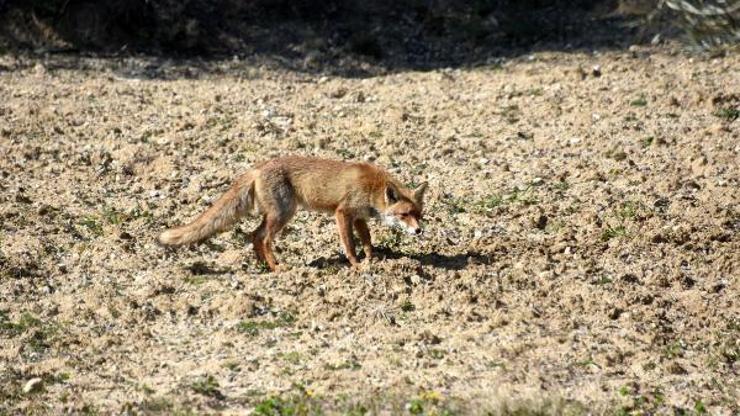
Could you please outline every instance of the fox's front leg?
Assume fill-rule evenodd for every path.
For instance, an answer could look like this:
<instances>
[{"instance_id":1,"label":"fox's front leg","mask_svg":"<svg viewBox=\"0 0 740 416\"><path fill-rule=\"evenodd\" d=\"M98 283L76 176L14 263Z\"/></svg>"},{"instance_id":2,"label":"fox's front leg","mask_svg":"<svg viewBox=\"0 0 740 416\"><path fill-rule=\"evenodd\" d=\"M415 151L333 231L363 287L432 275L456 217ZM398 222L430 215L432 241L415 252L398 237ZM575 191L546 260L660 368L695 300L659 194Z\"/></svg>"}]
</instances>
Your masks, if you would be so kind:
<instances>
[{"instance_id":1,"label":"fox's front leg","mask_svg":"<svg viewBox=\"0 0 740 416\"><path fill-rule=\"evenodd\" d=\"M356 254L352 237L352 216L341 206L336 210L335 214L340 240L344 248L347 257L350 263L354 266L359 264Z\"/></svg>"},{"instance_id":2,"label":"fox's front leg","mask_svg":"<svg viewBox=\"0 0 740 416\"><path fill-rule=\"evenodd\" d=\"M356 230L363 246L363 249L365 256L364 262L369 262L372 256L372 248L371 237L369 229L367 223L364 219L356 219L354 222L354 227Z\"/></svg>"}]
</instances>

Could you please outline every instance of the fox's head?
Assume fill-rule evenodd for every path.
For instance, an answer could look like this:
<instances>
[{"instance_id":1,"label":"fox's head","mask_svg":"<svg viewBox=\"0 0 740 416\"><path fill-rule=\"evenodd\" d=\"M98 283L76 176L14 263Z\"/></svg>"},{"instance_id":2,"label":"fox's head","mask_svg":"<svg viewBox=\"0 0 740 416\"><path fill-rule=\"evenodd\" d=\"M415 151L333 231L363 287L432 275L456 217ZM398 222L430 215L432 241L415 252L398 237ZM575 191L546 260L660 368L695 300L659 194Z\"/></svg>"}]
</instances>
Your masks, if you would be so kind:
<instances>
[{"instance_id":1,"label":"fox's head","mask_svg":"<svg viewBox=\"0 0 740 416\"><path fill-rule=\"evenodd\" d=\"M426 182L419 186L414 190L402 189L393 184L389 183L386 187L385 192L385 200L386 206L381 215L383 222L387 225L400 228L412 235L419 235L423 232L421 224L424 194L427 188Z\"/></svg>"}]
</instances>

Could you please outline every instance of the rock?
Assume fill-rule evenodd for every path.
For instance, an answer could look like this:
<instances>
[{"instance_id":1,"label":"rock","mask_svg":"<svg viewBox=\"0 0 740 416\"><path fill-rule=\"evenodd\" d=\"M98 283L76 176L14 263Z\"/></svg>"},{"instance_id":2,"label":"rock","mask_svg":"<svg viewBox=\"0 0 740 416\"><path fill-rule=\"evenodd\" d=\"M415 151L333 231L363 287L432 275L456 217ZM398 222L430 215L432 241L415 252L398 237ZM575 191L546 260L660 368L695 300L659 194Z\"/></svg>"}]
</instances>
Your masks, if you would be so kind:
<instances>
[{"instance_id":1,"label":"rock","mask_svg":"<svg viewBox=\"0 0 740 416\"><path fill-rule=\"evenodd\" d=\"M534 222L535 227L543 231L546 227L548 222L548 217L545 215L540 215Z\"/></svg>"},{"instance_id":2,"label":"rock","mask_svg":"<svg viewBox=\"0 0 740 416\"><path fill-rule=\"evenodd\" d=\"M639 282L639 278L635 274L629 273L625 273L621 278L621 280L627 283L634 284L638 284Z\"/></svg>"},{"instance_id":3,"label":"rock","mask_svg":"<svg viewBox=\"0 0 740 416\"><path fill-rule=\"evenodd\" d=\"M612 158L617 161L622 161L626 159L627 157L627 153L621 150L617 150L612 153Z\"/></svg>"},{"instance_id":4,"label":"rock","mask_svg":"<svg viewBox=\"0 0 740 416\"><path fill-rule=\"evenodd\" d=\"M670 373L676 375L683 375L688 374L688 371L682 366L678 363L676 362L672 362L667 366L666 370Z\"/></svg>"},{"instance_id":5,"label":"rock","mask_svg":"<svg viewBox=\"0 0 740 416\"><path fill-rule=\"evenodd\" d=\"M625 311L617 306L610 311L608 315L610 319L615 320L619 318L622 314Z\"/></svg>"},{"instance_id":6,"label":"rock","mask_svg":"<svg viewBox=\"0 0 740 416\"><path fill-rule=\"evenodd\" d=\"M430 345L435 345L439 344L443 341L440 337L428 330L425 330L420 334L419 339L424 343Z\"/></svg>"},{"instance_id":7,"label":"rock","mask_svg":"<svg viewBox=\"0 0 740 416\"><path fill-rule=\"evenodd\" d=\"M32 392L37 391L41 388L42 384L42 379L40 378L36 377L27 381L23 388L23 392L24 394L28 394Z\"/></svg>"},{"instance_id":8,"label":"rock","mask_svg":"<svg viewBox=\"0 0 740 416\"><path fill-rule=\"evenodd\" d=\"M330 97L336 99L340 99L344 97L347 93L348 92L346 88L340 87L329 94Z\"/></svg>"}]
</instances>

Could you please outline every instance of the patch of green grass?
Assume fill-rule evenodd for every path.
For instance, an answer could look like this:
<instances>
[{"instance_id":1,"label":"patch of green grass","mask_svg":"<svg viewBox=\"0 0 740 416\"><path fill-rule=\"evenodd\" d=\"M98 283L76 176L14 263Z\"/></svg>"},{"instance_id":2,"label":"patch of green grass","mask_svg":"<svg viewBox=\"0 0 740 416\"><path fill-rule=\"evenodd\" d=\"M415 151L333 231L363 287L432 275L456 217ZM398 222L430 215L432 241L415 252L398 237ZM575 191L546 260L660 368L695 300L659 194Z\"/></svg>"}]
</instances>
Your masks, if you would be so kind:
<instances>
[{"instance_id":1,"label":"patch of green grass","mask_svg":"<svg viewBox=\"0 0 740 416\"><path fill-rule=\"evenodd\" d=\"M638 121L637 115L631 112L628 112L626 116L625 116L623 120L626 122L633 122Z\"/></svg>"},{"instance_id":2,"label":"patch of green grass","mask_svg":"<svg viewBox=\"0 0 740 416\"><path fill-rule=\"evenodd\" d=\"M338 364L326 364L324 367L328 370L334 371L347 369L352 370L358 370L363 367L360 363L353 359L351 359Z\"/></svg>"},{"instance_id":3,"label":"patch of green grass","mask_svg":"<svg viewBox=\"0 0 740 416\"><path fill-rule=\"evenodd\" d=\"M403 242L404 236L403 232L395 228L390 228L382 235L378 241L378 245L396 251L400 251L404 252L406 250L400 250L403 246Z\"/></svg>"},{"instance_id":4,"label":"patch of green grass","mask_svg":"<svg viewBox=\"0 0 740 416\"><path fill-rule=\"evenodd\" d=\"M558 191L563 192L569 189L570 188L570 184L566 181L565 180L561 180L559 181L554 183L553 185L554 189Z\"/></svg>"},{"instance_id":5,"label":"patch of green grass","mask_svg":"<svg viewBox=\"0 0 740 416\"><path fill-rule=\"evenodd\" d=\"M62 383L66 382L70 380L71 376L69 373L65 372L61 372L61 373L54 375L50 376L50 378L51 382L56 383Z\"/></svg>"},{"instance_id":6,"label":"patch of green grass","mask_svg":"<svg viewBox=\"0 0 740 416\"><path fill-rule=\"evenodd\" d=\"M515 416L538 416L561 415L579 416L589 414L588 409L579 402L559 399L548 400L512 401L494 409L482 409L475 404L444 397L441 393L433 390L423 391L411 396L401 394L385 393L362 398L358 401L356 397L341 396L333 400L328 400L316 395L304 386L294 385L293 391L277 395L272 395L258 401L252 410L254 415L265 416L338 414L356 416L371 414L388 414L399 415L404 414L450 416L461 414L497 414Z\"/></svg>"},{"instance_id":7,"label":"patch of green grass","mask_svg":"<svg viewBox=\"0 0 740 416\"><path fill-rule=\"evenodd\" d=\"M515 188L506 198L507 202L514 203L518 203L527 206L535 205L539 203L538 199L532 192L533 186L528 186L523 189Z\"/></svg>"},{"instance_id":8,"label":"patch of green grass","mask_svg":"<svg viewBox=\"0 0 740 416\"><path fill-rule=\"evenodd\" d=\"M283 397L277 396L273 396L263 400L256 405L253 410L253 414L259 416L287 416L310 415L318 415L323 414L322 410L322 406L317 400L316 402L304 388L300 393L294 393Z\"/></svg>"},{"instance_id":9,"label":"patch of green grass","mask_svg":"<svg viewBox=\"0 0 740 416\"><path fill-rule=\"evenodd\" d=\"M141 384L137 387L139 387L139 389L147 395L151 395L155 393L155 390L148 385L146 384Z\"/></svg>"},{"instance_id":10,"label":"patch of green grass","mask_svg":"<svg viewBox=\"0 0 740 416\"><path fill-rule=\"evenodd\" d=\"M598 280L594 281L594 284L597 285L603 285L608 284L613 282L613 280L607 276L601 276Z\"/></svg>"},{"instance_id":11,"label":"patch of green grass","mask_svg":"<svg viewBox=\"0 0 740 416\"><path fill-rule=\"evenodd\" d=\"M287 362L291 364L296 365L300 364L302 357L300 353L295 351L292 351L292 352L281 354L282 359Z\"/></svg>"},{"instance_id":12,"label":"patch of green grass","mask_svg":"<svg viewBox=\"0 0 740 416\"><path fill-rule=\"evenodd\" d=\"M9 320L6 311L0 311L0 334L13 337L25 334L31 334L25 340L25 344L30 351L39 353L47 349L57 333L59 329L58 325L45 322L24 311L16 323Z\"/></svg>"},{"instance_id":13,"label":"patch of green grass","mask_svg":"<svg viewBox=\"0 0 740 416\"><path fill-rule=\"evenodd\" d=\"M640 143L642 148L646 148L650 147L653 143L655 139L653 136L649 136L647 137L642 139Z\"/></svg>"},{"instance_id":14,"label":"patch of green grass","mask_svg":"<svg viewBox=\"0 0 740 416\"><path fill-rule=\"evenodd\" d=\"M504 198L500 195L496 194L492 194L486 196L480 200L476 204L476 211L481 212L488 212L501 205L505 203Z\"/></svg>"},{"instance_id":15,"label":"patch of green grass","mask_svg":"<svg viewBox=\"0 0 740 416\"><path fill-rule=\"evenodd\" d=\"M715 116L721 118L728 122L732 122L740 118L740 109L733 107L724 107L726 108L721 108L717 110L712 114Z\"/></svg>"},{"instance_id":16,"label":"patch of green grass","mask_svg":"<svg viewBox=\"0 0 740 416\"><path fill-rule=\"evenodd\" d=\"M105 207L102 212L102 217L105 222L112 225L119 225L128 220L129 216L124 213L119 211L114 208L110 207Z\"/></svg>"},{"instance_id":17,"label":"patch of green grass","mask_svg":"<svg viewBox=\"0 0 740 416\"><path fill-rule=\"evenodd\" d=\"M625 201L616 209L614 215L622 221L635 219L640 208L640 204L632 201Z\"/></svg>"},{"instance_id":18,"label":"patch of green grass","mask_svg":"<svg viewBox=\"0 0 740 416\"><path fill-rule=\"evenodd\" d=\"M30 328L41 326L41 321L27 312L23 313L17 322L12 322L8 316L8 312L4 310L0 310L0 333L9 336L16 336L23 333Z\"/></svg>"},{"instance_id":19,"label":"patch of green grass","mask_svg":"<svg viewBox=\"0 0 740 416\"><path fill-rule=\"evenodd\" d=\"M224 398L223 394L219 391L219 384L215 378L211 375L208 375L194 382L190 386L193 391L197 393L205 396L212 397L220 399Z\"/></svg>"},{"instance_id":20,"label":"patch of green grass","mask_svg":"<svg viewBox=\"0 0 740 416\"><path fill-rule=\"evenodd\" d=\"M408 299L404 301L401 306L401 310L405 312L411 312L415 310L416 310L416 306L409 300Z\"/></svg>"},{"instance_id":21,"label":"patch of green grass","mask_svg":"<svg viewBox=\"0 0 740 416\"><path fill-rule=\"evenodd\" d=\"M626 200L613 209L611 214L619 222L615 225L607 225L607 228L602 231L601 240L605 242L611 239L616 238L623 237L628 235L626 224L630 221L639 220L644 218L647 212L645 206L640 202Z\"/></svg>"},{"instance_id":22,"label":"patch of green grass","mask_svg":"<svg viewBox=\"0 0 740 416\"><path fill-rule=\"evenodd\" d=\"M490 194L479 200L473 205L475 213L490 213L495 207L504 206L508 204L520 204L526 206L535 205L539 203L539 199L534 193L534 189L536 185L531 184L522 189L518 188L514 188L510 193L502 195L500 194Z\"/></svg>"},{"instance_id":23,"label":"patch of green grass","mask_svg":"<svg viewBox=\"0 0 740 416\"><path fill-rule=\"evenodd\" d=\"M564 229L566 224L562 221L548 221L545 226L545 227L544 231L549 234L553 234L556 233L561 230Z\"/></svg>"},{"instance_id":24,"label":"patch of green grass","mask_svg":"<svg viewBox=\"0 0 740 416\"><path fill-rule=\"evenodd\" d=\"M282 327L286 327L292 325L296 319L290 312L281 312L274 321L263 321L245 320L239 323L236 328L238 332L244 333L251 336L255 336L259 334L260 330L270 330Z\"/></svg>"},{"instance_id":25,"label":"patch of green grass","mask_svg":"<svg viewBox=\"0 0 740 416\"><path fill-rule=\"evenodd\" d=\"M639 97L630 102L630 105L636 107L644 107L648 104L647 100L644 95L640 95Z\"/></svg>"},{"instance_id":26,"label":"patch of green grass","mask_svg":"<svg viewBox=\"0 0 740 416\"><path fill-rule=\"evenodd\" d=\"M444 350L436 349L430 349L429 352L429 356L434 359L438 360L443 358L446 354Z\"/></svg>"},{"instance_id":27,"label":"patch of green grass","mask_svg":"<svg viewBox=\"0 0 740 416\"><path fill-rule=\"evenodd\" d=\"M463 213L467 211L466 208L467 200L463 198L458 198L450 197L443 201L447 208L449 213L454 215L455 214Z\"/></svg>"},{"instance_id":28,"label":"patch of green grass","mask_svg":"<svg viewBox=\"0 0 740 416\"><path fill-rule=\"evenodd\" d=\"M438 391L428 390L420 393L415 397L407 401L405 407L408 412L413 415L454 415L458 413L453 407L451 402L442 396Z\"/></svg>"},{"instance_id":29,"label":"patch of green grass","mask_svg":"<svg viewBox=\"0 0 740 416\"><path fill-rule=\"evenodd\" d=\"M678 358L683 356L684 350L683 346L680 341L675 341L664 348L663 352L663 356L670 359Z\"/></svg>"},{"instance_id":30,"label":"patch of green grass","mask_svg":"<svg viewBox=\"0 0 740 416\"><path fill-rule=\"evenodd\" d=\"M223 366L231 371L237 372L240 371L240 366L239 362L235 361L229 361L225 363L224 362Z\"/></svg>"},{"instance_id":31,"label":"patch of green grass","mask_svg":"<svg viewBox=\"0 0 740 416\"><path fill-rule=\"evenodd\" d=\"M268 273L271 271L267 262L265 261L258 261L257 264L257 268L259 272L264 273Z\"/></svg>"},{"instance_id":32,"label":"patch of green grass","mask_svg":"<svg viewBox=\"0 0 740 416\"><path fill-rule=\"evenodd\" d=\"M665 403L665 396L661 390L657 389L640 394L638 394L639 390L626 384L617 391L618 395L622 397L622 401L627 400L627 403L616 409L614 415L636 415L655 414L662 409ZM677 409L676 414L688 415L693 413L682 409Z\"/></svg>"},{"instance_id":33,"label":"patch of green grass","mask_svg":"<svg viewBox=\"0 0 740 416\"><path fill-rule=\"evenodd\" d=\"M154 220L154 216L152 212L147 209L142 207L141 205L137 203L136 207L133 208L127 215L129 219L144 219L147 225L151 224Z\"/></svg>"},{"instance_id":34,"label":"patch of green grass","mask_svg":"<svg viewBox=\"0 0 740 416\"><path fill-rule=\"evenodd\" d=\"M626 236L627 232L623 225L619 225L614 227L609 226L602 232L601 236L601 240L605 242L611 239Z\"/></svg>"},{"instance_id":35,"label":"patch of green grass","mask_svg":"<svg viewBox=\"0 0 740 416\"><path fill-rule=\"evenodd\" d=\"M588 367L593 366L599 368L601 368L602 367L591 358L588 358L588 359L578 362L577 365L581 367Z\"/></svg>"},{"instance_id":36,"label":"patch of green grass","mask_svg":"<svg viewBox=\"0 0 740 416\"><path fill-rule=\"evenodd\" d=\"M186 275L183 279L187 284L196 285L200 285L208 281L208 278L202 275Z\"/></svg>"},{"instance_id":37,"label":"patch of green grass","mask_svg":"<svg viewBox=\"0 0 740 416\"><path fill-rule=\"evenodd\" d=\"M420 415L424 413L424 403L422 400L418 399L413 399L408 403L407 408L409 412L410 413L414 415Z\"/></svg>"},{"instance_id":38,"label":"patch of green grass","mask_svg":"<svg viewBox=\"0 0 740 416\"><path fill-rule=\"evenodd\" d=\"M703 415L708 413L706 407L703 402L700 399L695 402L694 407L694 411L695 411L697 415Z\"/></svg>"},{"instance_id":39,"label":"patch of green grass","mask_svg":"<svg viewBox=\"0 0 740 416\"><path fill-rule=\"evenodd\" d=\"M381 130L373 130L375 131L371 131L368 135L372 138L374 139L378 139L382 138L383 134Z\"/></svg>"},{"instance_id":40,"label":"patch of green grass","mask_svg":"<svg viewBox=\"0 0 740 416\"><path fill-rule=\"evenodd\" d=\"M103 228L101 223L99 219L91 215L83 217L83 219L79 221L79 225L86 228L93 236L98 237L103 235Z\"/></svg>"}]
</instances>

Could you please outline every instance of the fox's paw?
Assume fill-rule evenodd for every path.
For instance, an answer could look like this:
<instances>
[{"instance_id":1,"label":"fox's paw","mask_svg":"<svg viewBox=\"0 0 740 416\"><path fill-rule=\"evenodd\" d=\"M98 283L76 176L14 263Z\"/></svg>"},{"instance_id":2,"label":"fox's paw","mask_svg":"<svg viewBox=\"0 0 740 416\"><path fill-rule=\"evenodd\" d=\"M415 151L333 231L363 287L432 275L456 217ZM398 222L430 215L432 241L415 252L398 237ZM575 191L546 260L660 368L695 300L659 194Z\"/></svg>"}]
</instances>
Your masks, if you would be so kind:
<instances>
[{"instance_id":1,"label":"fox's paw","mask_svg":"<svg viewBox=\"0 0 740 416\"><path fill-rule=\"evenodd\" d=\"M371 262L367 259L363 259L362 261L352 264L352 269L355 270L361 271L365 271L371 267Z\"/></svg>"}]
</instances>

